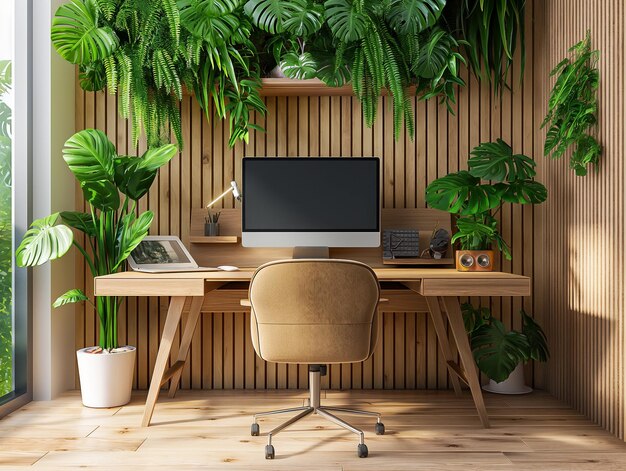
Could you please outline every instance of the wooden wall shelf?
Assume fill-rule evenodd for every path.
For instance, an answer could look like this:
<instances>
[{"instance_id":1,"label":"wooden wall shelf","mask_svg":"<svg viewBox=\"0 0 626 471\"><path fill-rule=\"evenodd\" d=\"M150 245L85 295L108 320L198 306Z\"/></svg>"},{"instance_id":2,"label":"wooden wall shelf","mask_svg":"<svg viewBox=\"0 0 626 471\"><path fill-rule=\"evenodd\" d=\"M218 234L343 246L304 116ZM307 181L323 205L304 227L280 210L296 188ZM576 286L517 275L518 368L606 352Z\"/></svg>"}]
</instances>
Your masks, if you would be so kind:
<instances>
[{"instance_id":1,"label":"wooden wall shelf","mask_svg":"<svg viewBox=\"0 0 626 471\"><path fill-rule=\"evenodd\" d=\"M263 78L260 93L263 96L350 96L354 94L350 84L339 87L332 87L328 86L318 79L298 80L286 78Z\"/></svg>"},{"instance_id":2,"label":"wooden wall shelf","mask_svg":"<svg viewBox=\"0 0 626 471\"><path fill-rule=\"evenodd\" d=\"M232 236L228 235L224 236L195 236L191 235L189 240L193 244L234 244L238 243L239 239L237 236Z\"/></svg>"}]
</instances>

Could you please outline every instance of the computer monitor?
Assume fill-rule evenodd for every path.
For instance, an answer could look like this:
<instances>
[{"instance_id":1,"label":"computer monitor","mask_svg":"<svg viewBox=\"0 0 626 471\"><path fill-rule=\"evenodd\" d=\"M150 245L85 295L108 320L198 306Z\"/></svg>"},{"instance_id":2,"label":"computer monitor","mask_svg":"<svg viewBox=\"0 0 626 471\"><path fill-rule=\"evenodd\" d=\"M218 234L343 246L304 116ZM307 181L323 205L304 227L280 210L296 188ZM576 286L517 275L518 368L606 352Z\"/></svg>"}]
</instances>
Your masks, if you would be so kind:
<instances>
[{"instance_id":1,"label":"computer monitor","mask_svg":"<svg viewBox=\"0 0 626 471\"><path fill-rule=\"evenodd\" d=\"M242 245L246 247L378 247L380 243L380 219L379 158L274 158L243 158L242 185Z\"/></svg>"}]
</instances>

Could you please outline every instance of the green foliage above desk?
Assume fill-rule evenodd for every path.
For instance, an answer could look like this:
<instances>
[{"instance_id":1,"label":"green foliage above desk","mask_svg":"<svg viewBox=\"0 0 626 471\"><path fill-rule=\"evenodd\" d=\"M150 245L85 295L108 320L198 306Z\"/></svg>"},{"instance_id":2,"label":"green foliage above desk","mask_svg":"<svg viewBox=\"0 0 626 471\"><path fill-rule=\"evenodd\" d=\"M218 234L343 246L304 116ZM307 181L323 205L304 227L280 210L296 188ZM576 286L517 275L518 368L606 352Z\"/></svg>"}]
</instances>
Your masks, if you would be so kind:
<instances>
[{"instance_id":1,"label":"green foliage above desk","mask_svg":"<svg viewBox=\"0 0 626 471\"><path fill-rule=\"evenodd\" d=\"M514 1L514 8L502 8L510 2L479 2L470 8L466 0L184 0L71 0L57 9L52 28L52 43L63 58L79 66L81 88L91 91L107 89L118 94L119 115L132 119L133 140L136 145L143 127L150 147L169 141L170 127L178 142L182 144L179 103L185 86L192 91L207 115L214 109L218 118L230 117L231 147L238 140L248 141L249 130L259 128L250 123L251 112L265 113L265 107L259 96L262 74L278 65L286 76L297 79L318 78L333 88L350 82L363 107L366 124L370 127L376 119L379 95L386 88L393 99L394 133L398 137L404 123L409 134L413 135L414 120L409 93L415 93L422 99L438 98L452 112L457 88L465 85L458 72L468 55L478 77L491 80L496 90L502 86L515 49L518 33L523 44L524 1ZM496 43L492 48L485 47L485 37ZM485 72L480 70L481 60L485 65Z\"/></svg>"}]
</instances>

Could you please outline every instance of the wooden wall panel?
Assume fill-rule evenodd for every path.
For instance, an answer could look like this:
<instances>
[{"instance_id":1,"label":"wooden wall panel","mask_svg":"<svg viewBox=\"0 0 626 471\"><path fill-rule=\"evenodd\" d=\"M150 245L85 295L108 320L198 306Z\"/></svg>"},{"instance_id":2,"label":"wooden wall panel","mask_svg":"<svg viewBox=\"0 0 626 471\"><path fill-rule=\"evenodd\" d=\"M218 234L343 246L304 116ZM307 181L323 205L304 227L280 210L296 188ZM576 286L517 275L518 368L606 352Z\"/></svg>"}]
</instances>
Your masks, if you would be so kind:
<instances>
[{"instance_id":1,"label":"wooden wall panel","mask_svg":"<svg viewBox=\"0 0 626 471\"><path fill-rule=\"evenodd\" d=\"M532 155L538 144L538 134L529 128L536 122L534 110L535 90L533 51L529 49L523 89L518 80L519 58L513 68L513 94L506 89L500 99L465 70L463 74L469 86L459 91L454 116L434 100L427 102L411 100L416 111L415 136L413 140L404 132L394 141L392 113L388 96L379 98L379 116L373 128L366 128L358 100L352 96L264 97L269 114L255 117L255 122L266 129L267 133L253 132L248 144L239 143L232 149L228 148L228 124L215 120L207 120L192 97L186 96L181 105L185 148L160 174L148 195L140 201L139 208L156 212L151 234L177 234L188 244L191 209L201 207L227 187L232 179L240 180L242 156L377 156L381 158L383 173L383 203L385 207L424 207L424 191L429 182L450 172L465 169L469 151L481 142L503 137L511 143L514 150ZM332 366L323 384L332 388L447 389L450 380L437 345L434 330L425 312L385 313L381 341L373 358L362 364ZM307 380L305 367L267 364L254 355L248 336L249 317L240 313L224 312L203 315L191 346L190 361L182 376L182 388L202 389L243 388L303 388ZM120 313L121 341L133 343L138 348L134 387L145 390L148 386L165 317L168 299L129 298ZM145 151L145 141L133 150L128 124L117 116L115 96L87 93L77 89L76 128L95 127L104 130L122 153L136 154ZM497 265L505 270L533 276L536 264L533 239L537 237L535 209L504 208L500 217L504 234L513 246L514 262L498 260ZM518 309L522 306L532 313L533 299L486 298L473 300L490 306L507 324L519 327ZM76 331L76 347L95 343L98 335L93 309L80 308ZM542 376L528 365L528 381L539 387L543 386ZM91 283L82 264L77 264L79 283L90 289ZM533 1L527 8L528 24L532 25ZM233 207L233 198L226 198L222 203L225 208ZM77 207L82 208L82 200L78 192ZM533 33L529 30L528 41L533 45Z\"/></svg>"},{"instance_id":2,"label":"wooden wall panel","mask_svg":"<svg viewBox=\"0 0 626 471\"><path fill-rule=\"evenodd\" d=\"M548 79L548 73L567 53L568 48L584 38L587 30L591 31L593 46L600 50L599 128L598 137L604 148L599 168L583 178L576 177L568 167L569 153L557 162L542 158L540 171L549 188L549 202L542 207L535 234L535 260L541 259L536 308L542 312L552 350L552 358L547 369L547 386L549 390L619 437L624 438L626 379L624 338L625 332L624 312L625 224L624 210L625 84L625 21L623 0L550 0L543 3L536 15L535 38L539 35L546 39L534 49L541 54L536 64L541 72L535 78L541 100L535 104L536 124L545 113L547 98L554 81ZM534 152L539 155L543 141L543 131Z\"/></svg>"}]
</instances>

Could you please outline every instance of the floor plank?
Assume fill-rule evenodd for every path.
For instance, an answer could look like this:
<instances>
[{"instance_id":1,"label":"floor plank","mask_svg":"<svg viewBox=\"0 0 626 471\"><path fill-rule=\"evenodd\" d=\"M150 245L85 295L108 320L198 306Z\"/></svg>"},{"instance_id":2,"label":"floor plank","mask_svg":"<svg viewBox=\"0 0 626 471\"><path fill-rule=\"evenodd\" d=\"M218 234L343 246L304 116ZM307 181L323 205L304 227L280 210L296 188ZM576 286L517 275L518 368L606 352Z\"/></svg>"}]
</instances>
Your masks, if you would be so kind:
<instances>
[{"instance_id":1,"label":"floor plank","mask_svg":"<svg viewBox=\"0 0 626 471\"><path fill-rule=\"evenodd\" d=\"M249 430L252 413L302 405L307 391L181 391L175 399L161 398L154 413L154 424L146 429L139 426L146 393L137 391L127 406L111 409L89 409L82 406L78 392L71 392L51 402L34 402L0 420L0 470L32 468L49 471L87 469L93 471L112 469L133 471L174 469L199 470L223 468L237 470L264 469L287 470L378 470L417 469L457 470L626 470L626 444L593 424L575 411L543 392L517 397L486 394L485 399L493 428L482 429L468 391L461 398L448 391L327 391L322 394L322 404L381 411L387 432L383 437L373 434L373 420L363 417L345 417L352 423L365 431L370 456L364 460L356 456L357 437L314 415L274 437L277 459L268 462L263 456L267 432L286 417L260 419L261 437L250 437Z\"/></svg>"}]
</instances>

